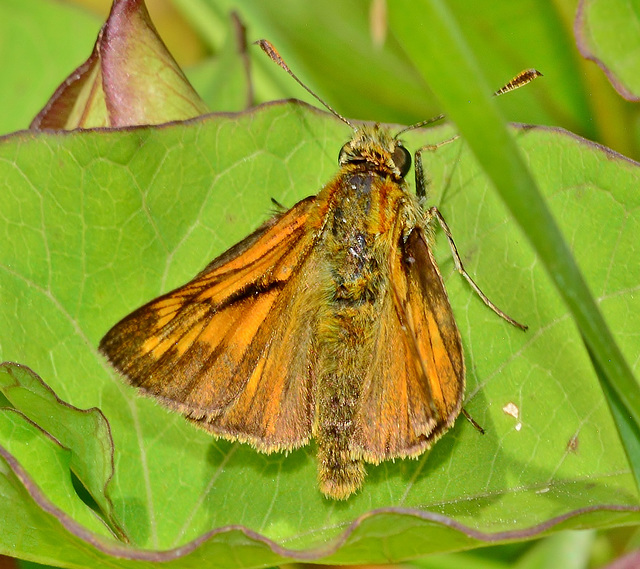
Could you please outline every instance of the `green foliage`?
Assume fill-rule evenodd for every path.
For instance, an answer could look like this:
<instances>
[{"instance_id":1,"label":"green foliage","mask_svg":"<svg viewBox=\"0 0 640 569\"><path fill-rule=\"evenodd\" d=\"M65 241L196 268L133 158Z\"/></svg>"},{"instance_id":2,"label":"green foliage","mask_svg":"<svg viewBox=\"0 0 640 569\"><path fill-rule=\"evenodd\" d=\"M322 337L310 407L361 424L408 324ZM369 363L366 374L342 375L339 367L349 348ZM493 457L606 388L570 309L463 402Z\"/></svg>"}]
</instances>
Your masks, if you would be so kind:
<instances>
[{"instance_id":1,"label":"green foliage","mask_svg":"<svg viewBox=\"0 0 640 569\"><path fill-rule=\"evenodd\" d=\"M265 456L248 447L215 440L124 385L95 350L100 338L112 324L140 304L184 282L268 217L271 197L287 206L318 191L336 170L336 157L350 130L333 118L297 103L271 105L238 115L205 117L187 123L109 132L17 133L0 139L0 322L0 358L29 366L41 380L25 368L6 364L0 371L0 387L8 406L0 412L0 552L21 558L70 567L141 566L160 559L170 566L255 567L304 558L331 563L371 563L398 560L536 536L559 529L638 524L638 489L592 365L576 326L521 230L516 226L463 142L457 141L423 155L430 188L429 204L436 204L446 216L467 269L495 303L531 328L525 333L512 328L487 309L454 271L445 239L438 235L435 248L464 343L468 373L466 409L488 432L482 437L463 419L426 456L371 467L363 491L343 504L324 500L316 488L313 446L289 454ZM625 357L637 367L640 297L637 293L638 166L630 160L559 130L518 128L514 136ZM348 18L336 8L330 28L317 14L316 24L288 41L328 46L327 61L314 53L316 86L343 114L391 120L418 120L439 112L421 101L423 86L390 33L389 48L377 57L368 45L363 4ZM497 87L516 72L535 63L546 78L499 101L507 110L520 107L547 122L562 114L583 126L590 115L584 89L561 82L554 71L578 62L564 35L555 42L540 42L541 29L551 38L563 16L533 11L522 31L544 60L522 62L524 50L491 50L469 17L462 17L464 30ZM271 38L293 68L305 79L309 54L288 57L283 14L260 17L261 3L245 3L252 38ZM289 94L296 91L291 81L268 61L257 70L264 91L282 84ZM404 137L409 149L448 138L452 129L413 132ZM506 3L501 16L484 14L477 23L509 28ZM340 53L355 71L342 82L331 75L341 68ZM585 542L569 535L544 547L539 558L566 540ZM510 402L518 408L517 418L502 410ZM389 79L385 69L403 77L404 84Z\"/></svg>"},{"instance_id":2,"label":"green foliage","mask_svg":"<svg viewBox=\"0 0 640 569\"><path fill-rule=\"evenodd\" d=\"M13 245L3 250L2 319L11 327L3 339L3 358L27 364L47 382L61 399L81 409L99 407L109 423L114 445L115 471L104 496L93 495L98 504L114 503L113 516L101 505L102 517L125 531L133 547L162 550L184 545L213 529L239 524L284 546L285 557L300 549L334 562L379 561L473 546L478 540L507 538L516 529L533 536L548 523L610 525L626 521L638 500L635 486L594 373L575 327L534 255L459 141L426 156L433 196L448 219L468 268L495 302L531 326L527 334L511 328L489 311L454 272L444 240L436 247L465 345L469 375L467 409L488 430L484 438L463 420L427 456L373 467L363 491L343 505L324 500L316 489L312 448L283 455L264 456L245 446L216 441L123 385L94 349L101 335L119 318L151 297L182 283L266 217L270 196L287 205L316 191L334 170L334 153L349 131L332 117L292 104L275 105L233 118L215 116L189 124L121 132L89 132L9 136L0 149L6 242ZM558 132L525 129L516 134L592 285L629 355L634 350L639 311L632 293L638 275L614 272L615 261L633 255L635 165ZM50 407L37 408L15 388L4 395L35 423L88 462L109 456L107 434L101 435L100 452L77 448L85 413L49 425ZM244 537L234 547L248 556L245 565L271 562L270 549ZM50 462L33 462L27 477L57 479ZM436 535L403 554L411 536L427 531ZM586 242L603 222L610 228L605 237ZM521 410L517 420L501 410L510 401ZM413 132L406 143L414 149L426 136ZM39 541L36 548L13 552L29 558L45 546ZM79 533L70 526L58 530L71 542ZM593 202L607 219L595 219L586 204ZM454 528L430 523L441 516L454 520ZM401 513L368 514L372 509L403 508ZM582 164L580 170L565 169L566 161ZM60 424L78 434L63 438ZM123 547L109 541L106 552ZM435 131L430 137L441 140L447 134ZM381 544L379 534L394 529ZM71 510L60 508L79 523Z\"/></svg>"},{"instance_id":3,"label":"green foliage","mask_svg":"<svg viewBox=\"0 0 640 569\"><path fill-rule=\"evenodd\" d=\"M601 0L584 0L581 4L576 20L576 35L581 53L598 64L619 93L626 98L637 102L640 98L640 80L638 76L637 61L640 54L640 38L637 33L637 27L640 22L640 16L637 3L620 1L608 2Z\"/></svg>"}]
</instances>

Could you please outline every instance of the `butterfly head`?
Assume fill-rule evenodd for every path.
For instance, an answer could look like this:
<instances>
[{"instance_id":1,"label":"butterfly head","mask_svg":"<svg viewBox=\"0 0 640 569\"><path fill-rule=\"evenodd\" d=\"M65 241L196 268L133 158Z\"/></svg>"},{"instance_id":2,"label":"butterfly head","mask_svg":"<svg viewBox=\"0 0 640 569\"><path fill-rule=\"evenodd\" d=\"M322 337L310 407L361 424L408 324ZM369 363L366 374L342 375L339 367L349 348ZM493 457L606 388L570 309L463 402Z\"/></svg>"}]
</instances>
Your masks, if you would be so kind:
<instances>
[{"instance_id":1,"label":"butterfly head","mask_svg":"<svg viewBox=\"0 0 640 569\"><path fill-rule=\"evenodd\" d=\"M397 181L401 181L409 171L411 164L411 154L403 145L386 130L377 125L364 125L356 128L353 137L341 148L339 156L339 163L341 167L350 166L355 170L373 171L390 175Z\"/></svg>"}]
</instances>

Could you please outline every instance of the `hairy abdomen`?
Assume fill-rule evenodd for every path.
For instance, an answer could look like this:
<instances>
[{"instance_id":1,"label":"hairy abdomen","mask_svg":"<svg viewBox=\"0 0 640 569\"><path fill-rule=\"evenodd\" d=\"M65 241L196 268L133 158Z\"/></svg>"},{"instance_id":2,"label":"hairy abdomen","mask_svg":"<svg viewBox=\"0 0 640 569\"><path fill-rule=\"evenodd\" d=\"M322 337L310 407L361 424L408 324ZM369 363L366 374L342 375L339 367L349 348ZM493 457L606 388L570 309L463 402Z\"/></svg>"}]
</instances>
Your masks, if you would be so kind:
<instances>
[{"instance_id":1,"label":"hairy abdomen","mask_svg":"<svg viewBox=\"0 0 640 569\"><path fill-rule=\"evenodd\" d=\"M364 461L351 447L360 404L365 372L370 367L382 302L387 292L388 268L383 260L389 258L392 228L377 213L388 211L389 207L381 207L380 201L390 198L384 191L386 186L397 190L397 186L387 185L373 174L363 173L344 179L342 187L346 190L325 229L323 237L326 256L326 306L318 321L318 354L315 401L316 407L313 434L318 446L318 477L321 491L333 499L344 499L360 487L365 477Z\"/></svg>"}]
</instances>

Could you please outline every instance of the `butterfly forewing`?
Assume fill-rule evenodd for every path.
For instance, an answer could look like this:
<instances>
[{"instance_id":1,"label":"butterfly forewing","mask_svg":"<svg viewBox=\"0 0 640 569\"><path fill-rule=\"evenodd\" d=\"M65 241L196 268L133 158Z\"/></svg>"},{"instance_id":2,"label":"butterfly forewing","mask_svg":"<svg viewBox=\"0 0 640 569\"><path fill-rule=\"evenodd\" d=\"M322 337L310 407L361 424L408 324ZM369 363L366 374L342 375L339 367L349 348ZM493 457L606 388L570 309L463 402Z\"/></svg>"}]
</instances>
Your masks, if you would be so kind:
<instances>
[{"instance_id":1,"label":"butterfly forewing","mask_svg":"<svg viewBox=\"0 0 640 569\"><path fill-rule=\"evenodd\" d=\"M313 384L315 356L314 335L316 329L318 298L321 289L318 285L317 268L319 264L312 251L301 266L286 283L271 309L252 338L245 339L249 345L245 358L235 370L236 376L248 378L237 397L223 412L206 417L200 422L201 426L216 433L252 442L257 448L267 451L294 448L307 442L310 435L314 405ZM249 305L247 311L254 311Z\"/></svg>"},{"instance_id":2,"label":"butterfly forewing","mask_svg":"<svg viewBox=\"0 0 640 569\"><path fill-rule=\"evenodd\" d=\"M314 288L307 285L313 278L313 264L310 260L315 233L307 224L315 200L306 198L281 217L271 220L253 234L212 263L189 283L141 307L113 327L102 340L100 349L131 383L182 412L205 428L221 435L253 442L264 451L298 446L308 440L311 420L308 354L311 349L311 333L314 315L308 307L316 305L309 296L314 294ZM303 274L307 282L300 283Z\"/></svg>"}]
</instances>

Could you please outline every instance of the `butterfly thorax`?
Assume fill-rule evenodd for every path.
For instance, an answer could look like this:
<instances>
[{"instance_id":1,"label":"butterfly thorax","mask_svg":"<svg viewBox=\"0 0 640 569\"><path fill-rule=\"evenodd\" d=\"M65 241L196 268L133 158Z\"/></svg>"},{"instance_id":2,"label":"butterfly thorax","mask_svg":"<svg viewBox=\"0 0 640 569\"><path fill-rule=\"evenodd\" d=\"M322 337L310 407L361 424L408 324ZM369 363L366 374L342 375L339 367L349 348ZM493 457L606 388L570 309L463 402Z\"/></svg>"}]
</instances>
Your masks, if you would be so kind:
<instances>
[{"instance_id":1,"label":"butterfly thorax","mask_svg":"<svg viewBox=\"0 0 640 569\"><path fill-rule=\"evenodd\" d=\"M411 163L410 153L387 130L377 126L365 125L355 132L353 138L343 146L339 158L341 168L338 174L317 197L319 219L324 220L320 238L326 258L326 266L330 267L333 289L330 295L336 303L357 305L366 302L376 302L388 276L390 252L397 248L399 239L406 239L415 225L425 225L425 216L414 194L409 192L404 180Z\"/></svg>"}]
</instances>

